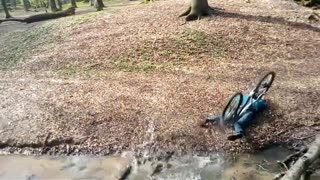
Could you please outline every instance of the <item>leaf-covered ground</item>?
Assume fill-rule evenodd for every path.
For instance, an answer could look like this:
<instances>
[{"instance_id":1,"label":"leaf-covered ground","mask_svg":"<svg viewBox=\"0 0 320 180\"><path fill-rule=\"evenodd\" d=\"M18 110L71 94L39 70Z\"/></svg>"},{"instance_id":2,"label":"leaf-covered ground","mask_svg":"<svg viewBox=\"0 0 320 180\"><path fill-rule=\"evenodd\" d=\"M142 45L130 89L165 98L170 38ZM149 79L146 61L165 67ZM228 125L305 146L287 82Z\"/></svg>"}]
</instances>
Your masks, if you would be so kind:
<instances>
[{"instance_id":1,"label":"leaf-covered ground","mask_svg":"<svg viewBox=\"0 0 320 180\"><path fill-rule=\"evenodd\" d=\"M320 33L319 24L309 24L306 17L310 14L310 10L286 1L274 1L273 5L268 1L256 0L249 3L240 0L210 1L210 5L225 9L214 16L186 24L184 19L176 17L188 7L188 1L160 1L155 3L124 7L98 13L87 14L50 21L20 31L18 30L0 35L0 63L1 67L0 92L0 140L12 146L32 146L42 143L49 132L49 141L58 138L71 137L82 140L73 145L62 144L51 149L51 151L73 151L110 153L117 151L143 148L147 147L167 151L218 151L237 152L250 151L264 147L273 143L288 143L316 133L318 129L320 113ZM229 97L238 91L247 92L267 71L275 71L277 75L274 85L267 97L271 107L248 132L248 138L233 142L226 141L227 134L217 129L203 129L198 125L209 115L220 114Z\"/></svg>"}]
</instances>

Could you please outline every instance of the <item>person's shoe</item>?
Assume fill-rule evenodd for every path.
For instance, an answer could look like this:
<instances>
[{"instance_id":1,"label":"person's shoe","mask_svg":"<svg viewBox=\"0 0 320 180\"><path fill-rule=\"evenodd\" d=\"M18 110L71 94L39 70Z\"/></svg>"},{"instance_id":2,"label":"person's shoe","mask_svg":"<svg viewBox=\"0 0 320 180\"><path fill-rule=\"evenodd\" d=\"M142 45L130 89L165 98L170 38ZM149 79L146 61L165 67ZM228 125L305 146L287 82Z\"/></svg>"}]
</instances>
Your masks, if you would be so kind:
<instances>
[{"instance_id":1,"label":"person's shoe","mask_svg":"<svg viewBox=\"0 0 320 180\"><path fill-rule=\"evenodd\" d=\"M232 134L234 135L229 135L227 138L228 140L233 141L237 139L239 139L243 137L243 135L241 134Z\"/></svg>"}]
</instances>

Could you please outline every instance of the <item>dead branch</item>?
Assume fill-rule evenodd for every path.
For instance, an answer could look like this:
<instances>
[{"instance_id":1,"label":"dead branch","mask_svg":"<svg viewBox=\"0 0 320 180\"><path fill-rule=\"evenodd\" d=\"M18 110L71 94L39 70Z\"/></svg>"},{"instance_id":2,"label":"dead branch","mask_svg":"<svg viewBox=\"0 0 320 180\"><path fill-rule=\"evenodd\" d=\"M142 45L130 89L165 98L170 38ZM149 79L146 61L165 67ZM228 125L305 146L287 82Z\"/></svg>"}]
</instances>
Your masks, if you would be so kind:
<instances>
[{"instance_id":1,"label":"dead branch","mask_svg":"<svg viewBox=\"0 0 320 180\"><path fill-rule=\"evenodd\" d=\"M39 14L31 16L28 17L23 19L17 18L0 19L0 25L3 22L10 21L14 21L26 23L31 23L41 21L52 19L60 18L61 17L69 16L75 14L75 8L73 7L71 7L63 11L55 13L49 13Z\"/></svg>"},{"instance_id":2,"label":"dead branch","mask_svg":"<svg viewBox=\"0 0 320 180\"><path fill-rule=\"evenodd\" d=\"M283 180L300 180L301 176L306 173L306 172L308 168L315 160L319 158L320 154L320 134L318 134L315 141L313 143L308 150L303 156L299 158L297 162L290 168L282 179Z\"/></svg>"}]
</instances>

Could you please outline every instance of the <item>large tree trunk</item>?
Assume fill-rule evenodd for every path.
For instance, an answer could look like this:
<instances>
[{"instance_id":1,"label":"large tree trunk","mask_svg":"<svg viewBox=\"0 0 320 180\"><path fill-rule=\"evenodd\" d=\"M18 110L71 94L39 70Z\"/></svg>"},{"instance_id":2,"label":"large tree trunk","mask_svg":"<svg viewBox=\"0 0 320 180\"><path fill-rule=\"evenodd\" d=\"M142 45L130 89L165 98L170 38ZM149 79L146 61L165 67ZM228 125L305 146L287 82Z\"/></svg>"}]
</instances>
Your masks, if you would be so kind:
<instances>
[{"instance_id":1,"label":"large tree trunk","mask_svg":"<svg viewBox=\"0 0 320 180\"><path fill-rule=\"evenodd\" d=\"M186 21L190 21L199 19L203 16L207 16L212 15L214 10L208 5L208 1L206 0L191 0L191 2L190 6L187 10L187 11L180 15L180 17L184 16L188 16L186 17Z\"/></svg>"},{"instance_id":2,"label":"large tree trunk","mask_svg":"<svg viewBox=\"0 0 320 180\"><path fill-rule=\"evenodd\" d=\"M58 10L61 11L62 9L62 4L61 0L56 0L56 4L58 5Z\"/></svg>"},{"instance_id":3,"label":"large tree trunk","mask_svg":"<svg viewBox=\"0 0 320 180\"><path fill-rule=\"evenodd\" d=\"M69 16L75 14L75 9L74 7L70 7L69 9L59 12L55 13L49 13L39 14L31 16L28 17L23 19L11 18L1 20L0 18L0 23L8 21L15 21L28 23L32 23L34 22L46 20L59 18L62 17Z\"/></svg>"},{"instance_id":4,"label":"large tree trunk","mask_svg":"<svg viewBox=\"0 0 320 180\"><path fill-rule=\"evenodd\" d=\"M71 0L71 3L72 7L77 8L76 0Z\"/></svg>"},{"instance_id":5,"label":"large tree trunk","mask_svg":"<svg viewBox=\"0 0 320 180\"><path fill-rule=\"evenodd\" d=\"M103 10L104 5L102 0L96 0L95 2L95 6L97 9L97 11L99 11Z\"/></svg>"},{"instance_id":6,"label":"large tree trunk","mask_svg":"<svg viewBox=\"0 0 320 180\"><path fill-rule=\"evenodd\" d=\"M7 6L6 0L1 0L1 3L5 13L5 18L9 18L12 17L9 12Z\"/></svg>"},{"instance_id":7,"label":"large tree trunk","mask_svg":"<svg viewBox=\"0 0 320 180\"><path fill-rule=\"evenodd\" d=\"M28 0L22 0L25 11L29 11L29 10L31 6L30 1Z\"/></svg>"},{"instance_id":8,"label":"large tree trunk","mask_svg":"<svg viewBox=\"0 0 320 180\"><path fill-rule=\"evenodd\" d=\"M51 9L52 12L56 12L58 10L56 5L55 0L49 0L50 5Z\"/></svg>"},{"instance_id":9,"label":"large tree trunk","mask_svg":"<svg viewBox=\"0 0 320 180\"><path fill-rule=\"evenodd\" d=\"M10 7L12 8L16 8L16 0L10 0Z\"/></svg>"},{"instance_id":10,"label":"large tree trunk","mask_svg":"<svg viewBox=\"0 0 320 180\"><path fill-rule=\"evenodd\" d=\"M320 134L318 135L317 136L315 142L311 145L308 151L292 166L281 180L299 180L306 171L311 164L317 159L320 158Z\"/></svg>"}]
</instances>

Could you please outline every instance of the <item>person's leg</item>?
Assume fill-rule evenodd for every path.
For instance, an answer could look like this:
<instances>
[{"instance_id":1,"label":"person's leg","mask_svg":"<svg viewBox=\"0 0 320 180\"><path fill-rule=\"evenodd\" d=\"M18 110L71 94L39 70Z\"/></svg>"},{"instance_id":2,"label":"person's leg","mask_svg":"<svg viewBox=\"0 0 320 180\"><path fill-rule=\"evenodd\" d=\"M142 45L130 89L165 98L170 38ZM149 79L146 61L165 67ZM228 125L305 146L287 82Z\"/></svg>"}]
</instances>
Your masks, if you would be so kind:
<instances>
[{"instance_id":1,"label":"person's leg","mask_svg":"<svg viewBox=\"0 0 320 180\"><path fill-rule=\"evenodd\" d=\"M228 140L235 140L243 137L244 133L245 133L245 129L252 124L254 119L253 116L254 115L252 111L248 111L240 117L238 121L234 123L234 134L229 136L228 135Z\"/></svg>"},{"instance_id":2,"label":"person's leg","mask_svg":"<svg viewBox=\"0 0 320 180\"><path fill-rule=\"evenodd\" d=\"M254 119L254 112L249 110L250 111L245 112L239 119L237 122L241 127L244 134L246 128L247 128L253 123Z\"/></svg>"},{"instance_id":3,"label":"person's leg","mask_svg":"<svg viewBox=\"0 0 320 180\"><path fill-rule=\"evenodd\" d=\"M222 117L220 116L213 116L206 119L207 124L208 123L219 123L221 121Z\"/></svg>"}]
</instances>

